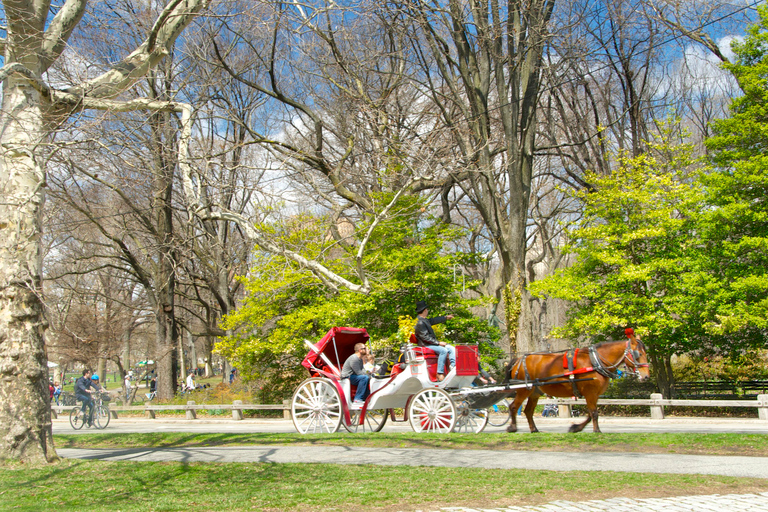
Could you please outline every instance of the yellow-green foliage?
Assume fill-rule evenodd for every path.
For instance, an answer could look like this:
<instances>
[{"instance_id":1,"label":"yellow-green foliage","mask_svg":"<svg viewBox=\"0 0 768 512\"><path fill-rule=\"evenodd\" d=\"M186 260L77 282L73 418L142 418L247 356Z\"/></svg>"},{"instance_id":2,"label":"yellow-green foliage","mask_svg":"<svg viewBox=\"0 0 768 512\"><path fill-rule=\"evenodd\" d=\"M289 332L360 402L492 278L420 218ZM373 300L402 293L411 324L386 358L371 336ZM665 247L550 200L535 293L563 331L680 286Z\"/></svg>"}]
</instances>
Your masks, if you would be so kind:
<instances>
[{"instance_id":1,"label":"yellow-green foliage","mask_svg":"<svg viewBox=\"0 0 768 512\"><path fill-rule=\"evenodd\" d=\"M398 316L398 330L395 336L395 338L398 344L409 343L411 335L414 333L415 326L417 319L408 315ZM438 339L442 339L446 328L446 324L439 324L432 326Z\"/></svg>"},{"instance_id":2,"label":"yellow-green foliage","mask_svg":"<svg viewBox=\"0 0 768 512\"><path fill-rule=\"evenodd\" d=\"M308 376L300 362L307 352L303 339L317 342L331 327L359 327L367 329L376 357L391 357L406 342L415 324L415 318L400 315L413 311L417 301L426 300L441 312L449 311L455 315L448 330L438 330L451 343L485 344L489 348L499 338L498 330L472 315L469 308L477 302L461 299L462 288L474 286L474 281L455 280L454 269L459 265L474 265L480 257L469 252L451 253L452 242L461 233L427 217L415 198L405 197L369 237L363 264L372 289L366 294L352 292L342 287L335 289L317 275L289 259L257 252L248 278L243 280L246 292L242 305L223 320L222 327L231 333L217 344L216 350L238 367L244 379L260 379L289 387L289 383ZM310 219L304 216L300 222L274 230L275 236L302 256L318 261L337 274L352 282L358 282L357 265L349 251L358 246L349 238L350 248L339 245L328 233L327 219ZM371 219L364 218L354 228L356 234L366 233L366 225ZM378 204L386 204L392 196L384 194Z\"/></svg>"},{"instance_id":3,"label":"yellow-green foliage","mask_svg":"<svg viewBox=\"0 0 768 512\"><path fill-rule=\"evenodd\" d=\"M569 234L571 238L570 251L576 255L576 262L549 278L533 284L530 289L534 295L547 295L571 301L568 324L558 332L560 336L576 339L583 337L622 337L624 327L632 326L652 350L662 353L680 349L701 335L701 304L705 302L707 277L699 268L695 222L701 212L703 193L697 179L701 165L692 156L692 145L679 142L679 134L672 123L664 128L658 139L648 143L648 152L636 157L620 154L619 165L610 175L589 174L588 179L595 189L576 193L583 206L583 216Z\"/></svg>"}]
</instances>

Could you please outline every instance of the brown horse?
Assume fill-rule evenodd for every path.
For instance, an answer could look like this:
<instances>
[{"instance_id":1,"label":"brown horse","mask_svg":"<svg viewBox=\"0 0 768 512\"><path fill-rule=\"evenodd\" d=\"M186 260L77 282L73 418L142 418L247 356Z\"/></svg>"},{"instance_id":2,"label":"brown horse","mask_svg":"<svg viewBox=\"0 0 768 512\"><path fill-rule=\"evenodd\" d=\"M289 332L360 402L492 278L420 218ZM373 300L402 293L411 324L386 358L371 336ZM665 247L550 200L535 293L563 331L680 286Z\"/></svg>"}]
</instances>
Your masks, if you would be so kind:
<instances>
[{"instance_id":1,"label":"brown horse","mask_svg":"<svg viewBox=\"0 0 768 512\"><path fill-rule=\"evenodd\" d=\"M512 361L504 373L510 378L534 383L533 389L521 389L517 391L514 401L509 407L511 422L507 432L517 432L516 412L524 400L529 398L524 410L531 432L538 432L533 419L533 414L540 396L544 394L556 397L584 396L588 411L587 419L579 424L572 424L569 432L580 432L592 420L594 432L599 432L597 406L598 397L605 392L611 379L618 377L617 368L623 364L641 380L649 378L649 368L645 346L634 334L630 327L626 331L629 340L605 342L583 349L577 349L556 353L537 353L525 355Z\"/></svg>"}]
</instances>

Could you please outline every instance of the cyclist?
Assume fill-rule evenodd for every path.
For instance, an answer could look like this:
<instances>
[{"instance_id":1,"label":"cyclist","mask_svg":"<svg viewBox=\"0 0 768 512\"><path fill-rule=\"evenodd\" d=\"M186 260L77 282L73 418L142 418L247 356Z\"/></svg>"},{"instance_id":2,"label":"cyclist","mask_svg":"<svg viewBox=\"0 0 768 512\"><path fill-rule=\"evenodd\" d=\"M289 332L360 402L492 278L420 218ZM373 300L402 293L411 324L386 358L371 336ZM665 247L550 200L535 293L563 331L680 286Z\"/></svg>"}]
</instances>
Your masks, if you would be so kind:
<instances>
[{"instance_id":1,"label":"cyclist","mask_svg":"<svg viewBox=\"0 0 768 512\"><path fill-rule=\"evenodd\" d=\"M96 388L93 386L91 369L84 369L82 377L78 378L75 384L75 393L76 399L83 402L81 410L85 416L86 407L88 407L89 411L87 418L87 424L90 428L93 424L94 404L91 395ZM98 387L98 375L94 375L96 378L96 384Z\"/></svg>"}]
</instances>

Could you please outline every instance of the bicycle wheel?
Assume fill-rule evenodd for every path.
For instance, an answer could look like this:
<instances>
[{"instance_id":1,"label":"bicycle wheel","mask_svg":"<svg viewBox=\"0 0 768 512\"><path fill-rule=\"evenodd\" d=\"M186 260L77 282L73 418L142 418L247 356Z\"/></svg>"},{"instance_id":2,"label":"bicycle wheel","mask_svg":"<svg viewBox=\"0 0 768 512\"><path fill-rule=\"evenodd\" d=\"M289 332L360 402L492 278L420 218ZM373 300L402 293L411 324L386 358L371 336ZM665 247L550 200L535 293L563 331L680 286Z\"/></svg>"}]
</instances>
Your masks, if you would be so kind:
<instances>
[{"instance_id":1,"label":"bicycle wheel","mask_svg":"<svg viewBox=\"0 0 768 512\"><path fill-rule=\"evenodd\" d=\"M72 428L76 430L82 429L85 423L85 415L81 411L81 407L76 407L71 410L69 417Z\"/></svg>"},{"instance_id":2,"label":"bicycle wheel","mask_svg":"<svg viewBox=\"0 0 768 512\"><path fill-rule=\"evenodd\" d=\"M101 405L97 406L94 415L94 422L97 429L102 429L106 428L109 423L110 419L110 412L106 406Z\"/></svg>"},{"instance_id":3,"label":"bicycle wheel","mask_svg":"<svg viewBox=\"0 0 768 512\"><path fill-rule=\"evenodd\" d=\"M508 399L504 399L488 409L488 424L495 427L500 427L506 424L510 420L509 409L511 403Z\"/></svg>"}]
</instances>

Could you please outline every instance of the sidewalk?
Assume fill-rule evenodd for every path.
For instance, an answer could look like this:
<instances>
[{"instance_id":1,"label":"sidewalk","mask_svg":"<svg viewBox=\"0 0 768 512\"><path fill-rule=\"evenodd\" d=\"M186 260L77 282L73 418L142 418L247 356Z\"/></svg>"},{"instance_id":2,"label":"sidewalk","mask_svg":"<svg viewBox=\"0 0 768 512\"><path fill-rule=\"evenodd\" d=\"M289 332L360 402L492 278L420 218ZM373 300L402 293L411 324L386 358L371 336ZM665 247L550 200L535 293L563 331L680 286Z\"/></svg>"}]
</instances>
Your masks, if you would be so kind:
<instances>
[{"instance_id":1,"label":"sidewalk","mask_svg":"<svg viewBox=\"0 0 768 512\"><path fill-rule=\"evenodd\" d=\"M511 507L479 510L459 507L445 507L435 511L424 511L418 510L413 512L598 512L602 511L623 512L705 512L768 512L768 492L758 494L724 495L712 495L666 498L637 499L619 498L578 502L562 501L556 501L541 505L518 507Z\"/></svg>"},{"instance_id":2,"label":"sidewalk","mask_svg":"<svg viewBox=\"0 0 768 512\"><path fill-rule=\"evenodd\" d=\"M569 452L460 450L397 448L377 448L334 446L248 446L223 447L144 449L57 449L59 455L70 458L108 460L203 462L236 462L291 463L299 461L306 463L391 465L447 467L467 467L505 469L570 471L614 471L648 473L704 474L768 479L768 457L682 455L678 454L607 453L589 452L588 457L589 462L585 467L585 454Z\"/></svg>"}]
</instances>

